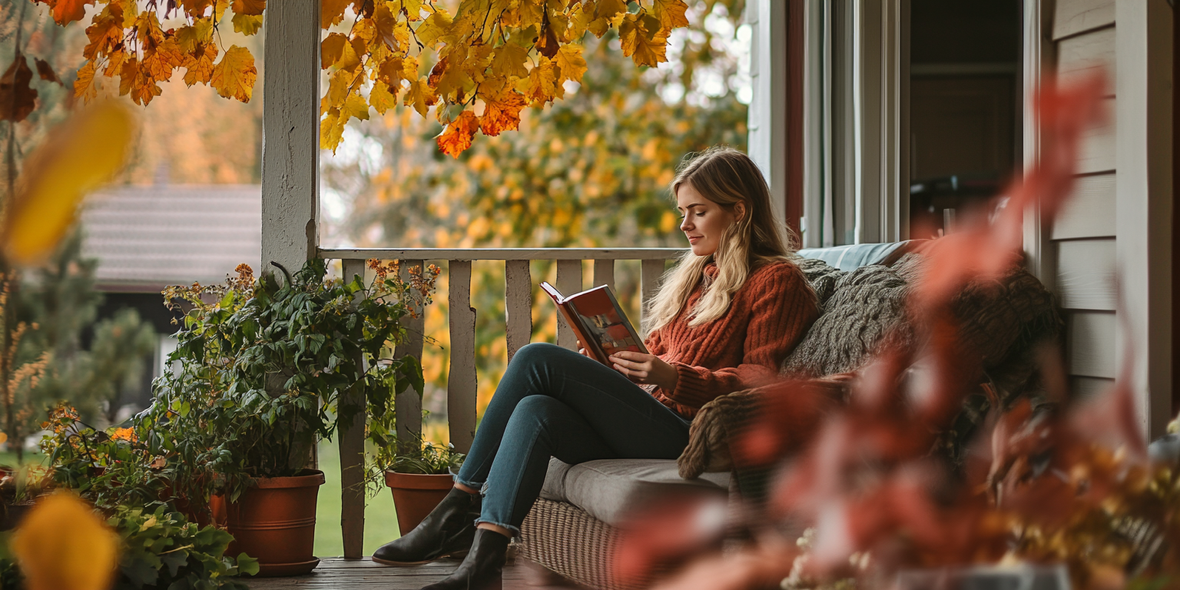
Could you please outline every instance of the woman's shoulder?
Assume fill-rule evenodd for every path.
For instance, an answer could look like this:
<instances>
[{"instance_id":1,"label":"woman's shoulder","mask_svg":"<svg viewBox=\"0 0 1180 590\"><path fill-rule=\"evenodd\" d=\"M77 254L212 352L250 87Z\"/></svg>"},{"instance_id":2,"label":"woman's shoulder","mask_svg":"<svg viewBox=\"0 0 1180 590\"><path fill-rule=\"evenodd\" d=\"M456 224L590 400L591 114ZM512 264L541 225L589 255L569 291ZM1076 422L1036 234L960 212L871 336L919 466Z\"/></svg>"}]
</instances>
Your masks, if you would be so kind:
<instances>
[{"instance_id":1,"label":"woman's shoulder","mask_svg":"<svg viewBox=\"0 0 1180 590\"><path fill-rule=\"evenodd\" d=\"M786 283L805 280L801 270L794 262L786 258L778 258L766 261L752 269L747 282L751 284Z\"/></svg>"}]
</instances>

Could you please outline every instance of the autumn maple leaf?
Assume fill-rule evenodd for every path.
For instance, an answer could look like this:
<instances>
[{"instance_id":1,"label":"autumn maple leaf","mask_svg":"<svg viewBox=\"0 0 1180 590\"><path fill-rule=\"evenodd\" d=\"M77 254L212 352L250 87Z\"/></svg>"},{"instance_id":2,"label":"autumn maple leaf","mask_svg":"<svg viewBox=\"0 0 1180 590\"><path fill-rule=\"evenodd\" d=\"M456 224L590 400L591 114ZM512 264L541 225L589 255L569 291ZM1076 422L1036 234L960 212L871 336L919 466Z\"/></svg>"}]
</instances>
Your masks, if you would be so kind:
<instances>
[{"instance_id":1,"label":"autumn maple leaf","mask_svg":"<svg viewBox=\"0 0 1180 590\"><path fill-rule=\"evenodd\" d=\"M485 135L494 136L506 130L514 130L518 128L520 121L520 111L529 103L524 96L512 89L507 89L493 99L485 98L485 112L480 118L480 128Z\"/></svg>"},{"instance_id":2,"label":"autumn maple leaf","mask_svg":"<svg viewBox=\"0 0 1180 590\"><path fill-rule=\"evenodd\" d=\"M479 130L479 122L474 112L465 110L459 117L449 123L446 128L437 138L437 144L443 152L455 158L471 146L474 134Z\"/></svg>"},{"instance_id":3,"label":"autumn maple leaf","mask_svg":"<svg viewBox=\"0 0 1180 590\"><path fill-rule=\"evenodd\" d=\"M667 43L667 32L659 28L659 20L654 17L628 14L619 26L621 46L624 56L631 57L636 65L655 67L661 62L667 61L666 55Z\"/></svg>"},{"instance_id":4,"label":"autumn maple leaf","mask_svg":"<svg viewBox=\"0 0 1180 590\"><path fill-rule=\"evenodd\" d=\"M50 5L53 18L60 25L64 25L71 22L82 20L85 16L85 6L94 4L96 0L48 0L46 3Z\"/></svg>"},{"instance_id":5,"label":"autumn maple leaf","mask_svg":"<svg viewBox=\"0 0 1180 590\"><path fill-rule=\"evenodd\" d=\"M253 87L257 77L257 71L252 54L245 48L235 45L226 51L220 62L214 66L211 81L212 86L224 97L231 97L247 104L251 98Z\"/></svg>"}]
</instances>

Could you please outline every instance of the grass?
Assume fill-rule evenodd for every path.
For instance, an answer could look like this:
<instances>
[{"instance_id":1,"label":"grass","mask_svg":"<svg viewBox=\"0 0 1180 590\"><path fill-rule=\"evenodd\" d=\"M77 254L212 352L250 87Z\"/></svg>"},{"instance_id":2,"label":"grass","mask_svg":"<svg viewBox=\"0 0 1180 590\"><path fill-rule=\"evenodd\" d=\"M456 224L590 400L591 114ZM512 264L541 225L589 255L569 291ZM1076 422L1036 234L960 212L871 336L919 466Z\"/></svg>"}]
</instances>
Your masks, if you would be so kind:
<instances>
[{"instance_id":1,"label":"grass","mask_svg":"<svg viewBox=\"0 0 1180 590\"><path fill-rule=\"evenodd\" d=\"M325 442L319 445L319 468L325 473L326 483L320 488L317 505L317 520L315 544L315 556L322 557L343 556L342 532L340 526L341 492L339 454L335 441ZM392 495L386 488L378 496L368 499L365 512L365 527L363 545L364 554L369 555L382 544L398 538L399 534Z\"/></svg>"}]
</instances>

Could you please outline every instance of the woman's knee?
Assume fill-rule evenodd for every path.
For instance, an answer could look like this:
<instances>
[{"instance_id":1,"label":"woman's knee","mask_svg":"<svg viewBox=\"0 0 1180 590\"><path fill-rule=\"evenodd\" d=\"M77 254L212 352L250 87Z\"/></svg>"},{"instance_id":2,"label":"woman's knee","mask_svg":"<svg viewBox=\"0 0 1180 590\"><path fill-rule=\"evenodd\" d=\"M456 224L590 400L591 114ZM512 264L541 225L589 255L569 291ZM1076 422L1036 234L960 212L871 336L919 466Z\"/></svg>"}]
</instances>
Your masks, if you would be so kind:
<instances>
[{"instance_id":1,"label":"woman's knee","mask_svg":"<svg viewBox=\"0 0 1180 590\"><path fill-rule=\"evenodd\" d=\"M571 352L565 348L549 343L540 342L538 343L530 343L517 350L513 357L512 362L522 364L533 364L545 362Z\"/></svg>"},{"instance_id":2,"label":"woman's knee","mask_svg":"<svg viewBox=\"0 0 1180 590\"><path fill-rule=\"evenodd\" d=\"M509 428L515 423L523 425L547 427L555 416L559 414L564 404L558 400L547 396L536 395L527 397L520 401L509 420Z\"/></svg>"}]
</instances>

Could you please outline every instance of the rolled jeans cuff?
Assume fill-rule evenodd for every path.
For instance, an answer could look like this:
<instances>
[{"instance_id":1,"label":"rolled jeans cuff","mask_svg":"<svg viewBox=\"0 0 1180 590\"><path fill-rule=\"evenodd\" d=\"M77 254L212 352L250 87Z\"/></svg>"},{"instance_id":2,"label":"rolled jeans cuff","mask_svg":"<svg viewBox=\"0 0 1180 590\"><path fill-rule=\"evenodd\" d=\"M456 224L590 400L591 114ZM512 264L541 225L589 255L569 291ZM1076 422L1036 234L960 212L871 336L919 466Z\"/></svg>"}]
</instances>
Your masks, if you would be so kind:
<instances>
[{"instance_id":1,"label":"rolled jeans cuff","mask_svg":"<svg viewBox=\"0 0 1180 590\"><path fill-rule=\"evenodd\" d=\"M500 527L510 532L512 540L516 541L520 541L521 537L521 533L520 528L512 525L481 518L479 518L474 521L477 526L484 523Z\"/></svg>"},{"instance_id":2,"label":"rolled jeans cuff","mask_svg":"<svg viewBox=\"0 0 1180 590\"><path fill-rule=\"evenodd\" d=\"M462 479L461 480L457 474L452 476L454 483L459 484L478 491L478 493L482 496L486 493L487 487L487 482L479 483L466 481Z\"/></svg>"}]
</instances>

